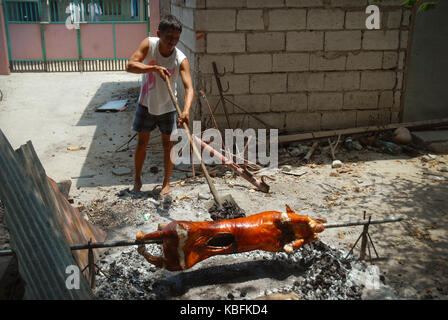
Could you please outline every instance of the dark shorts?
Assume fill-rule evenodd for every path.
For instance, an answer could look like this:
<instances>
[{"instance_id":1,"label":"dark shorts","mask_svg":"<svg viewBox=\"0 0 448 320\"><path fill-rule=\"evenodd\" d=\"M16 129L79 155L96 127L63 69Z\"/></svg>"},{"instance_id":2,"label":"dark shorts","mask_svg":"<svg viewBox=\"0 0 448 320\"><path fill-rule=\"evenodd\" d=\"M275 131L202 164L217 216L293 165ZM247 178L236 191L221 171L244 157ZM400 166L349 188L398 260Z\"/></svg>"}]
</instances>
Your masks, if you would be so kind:
<instances>
[{"instance_id":1,"label":"dark shorts","mask_svg":"<svg viewBox=\"0 0 448 320\"><path fill-rule=\"evenodd\" d=\"M160 115L153 115L148 112L148 108L139 104L137 108L134 120L132 127L133 130L139 132L149 132L153 130L157 127L159 127L160 131L164 134L170 135L176 130L177 126L177 115L176 111L171 112Z\"/></svg>"}]
</instances>

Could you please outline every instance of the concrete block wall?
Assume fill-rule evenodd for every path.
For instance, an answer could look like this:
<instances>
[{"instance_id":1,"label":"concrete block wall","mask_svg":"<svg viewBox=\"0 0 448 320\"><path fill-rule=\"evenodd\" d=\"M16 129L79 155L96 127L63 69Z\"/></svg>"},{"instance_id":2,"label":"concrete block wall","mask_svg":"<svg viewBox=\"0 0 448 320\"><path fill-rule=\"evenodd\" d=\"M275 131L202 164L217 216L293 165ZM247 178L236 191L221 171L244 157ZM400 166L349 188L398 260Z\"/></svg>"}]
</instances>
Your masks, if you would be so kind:
<instances>
[{"instance_id":1,"label":"concrete block wall","mask_svg":"<svg viewBox=\"0 0 448 320\"><path fill-rule=\"evenodd\" d=\"M219 72L225 72L221 79L224 88L229 87L225 94L230 100L274 126L288 132L313 131L398 122L401 105L412 10L400 7L401 0L378 4L381 11L381 30L368 30L364 24L368 16L365 11L370 1L364 0L171 0L171 12L183 22L184 29L179 46L191 58L196 90L204 90L212 107L216 105L219 94L210 62L216 61ZM244 114L230 103L227 103L232 126L239 122L242 127L264 128L262 124ZM227 127L222 108L218 107L215 113L219 126ZM199 116L208 117L208 107L203 103Z\"/></svg>"}]
</instances>

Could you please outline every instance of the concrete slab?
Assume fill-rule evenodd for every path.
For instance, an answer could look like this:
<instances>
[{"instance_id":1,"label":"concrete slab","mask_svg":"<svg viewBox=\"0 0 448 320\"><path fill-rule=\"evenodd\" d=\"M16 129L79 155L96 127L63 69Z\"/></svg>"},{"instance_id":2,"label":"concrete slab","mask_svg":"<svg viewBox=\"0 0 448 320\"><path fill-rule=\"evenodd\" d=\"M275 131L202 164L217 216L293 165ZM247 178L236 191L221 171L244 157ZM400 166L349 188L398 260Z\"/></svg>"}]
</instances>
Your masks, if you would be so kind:
<instances>
[{"instance_id":1,"label":"concrete slab","mask_svg":"<svg viewBox=\"0 0 448 320\"><path fill-rule=\"evenodd\" d=\"M429 131L415 131L411 133L423 142L423 143L427 143L440 142L448 141L448 130L433 130Z\"/></svg>"}]
</instances>

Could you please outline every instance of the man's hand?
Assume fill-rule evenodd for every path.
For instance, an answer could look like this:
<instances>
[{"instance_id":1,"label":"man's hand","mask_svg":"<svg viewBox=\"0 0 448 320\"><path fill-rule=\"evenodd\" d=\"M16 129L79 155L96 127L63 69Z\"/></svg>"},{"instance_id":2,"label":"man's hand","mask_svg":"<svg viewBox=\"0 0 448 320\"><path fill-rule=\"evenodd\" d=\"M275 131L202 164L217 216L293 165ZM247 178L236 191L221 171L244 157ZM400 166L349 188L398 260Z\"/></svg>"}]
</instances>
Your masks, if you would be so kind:
<instances>
[{"instance_id":1,"label":"man's hand","mask_svg":"<svg viewBox=\"0 0 448 320\"><path fill-rule=\"evenodd\" d=\"M169 71L164 67L160 66L156 66L156 70L160 77L165 81L170 78L171 75Z\"/></svg>"},{"instance_id":2,"label":"man's hand","mask_svg":"<svg viewBox=\"0 0 448 320\"><path fill-rule=\"evenodd\" d=\"M184 122L185 123L186 123L188 127L189 124L189 113L184 111L181 115L179 119L178 120L179 126L182 126Z\"/></svg>"}]
</instances>

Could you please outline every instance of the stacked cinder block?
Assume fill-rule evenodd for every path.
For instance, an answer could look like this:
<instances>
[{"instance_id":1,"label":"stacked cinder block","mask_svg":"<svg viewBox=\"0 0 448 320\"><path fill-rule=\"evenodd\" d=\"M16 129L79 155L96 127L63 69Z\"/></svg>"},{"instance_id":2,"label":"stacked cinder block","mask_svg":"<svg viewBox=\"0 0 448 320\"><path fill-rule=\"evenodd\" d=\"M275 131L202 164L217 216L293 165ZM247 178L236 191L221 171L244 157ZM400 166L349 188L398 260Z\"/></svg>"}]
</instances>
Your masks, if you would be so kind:
<instances>
[{"instance_id":1,"label":"stacked cinder block","mask_svg":"<svg viewBox=\"0 0 448 320\"><path fill-rule=\"evenodd\" d=\"M185 24L180 46L187 53L193 66L196 89L204 89L213 108L217 102L219 93L214 78L211 62L216 61L220 72L226 72L221 78L224 88L229 87L225 95L231 100L277 128L293 132L342 128L394 122L399 121L410 26L411 10L400 7L401 0L379 4L381 15L381 30L367 30L365 23L368 16L365 12L370 1L364 0L171 0L171 12ZM232 124L243 119L241 111L227 102ZM265 127L250 117L244 117L243 127ZM217 108L216 113L218 122L227 127L222 108ZM203 108L202 115L206 117L208 108Z\"/></svg>"}]
</instances>

